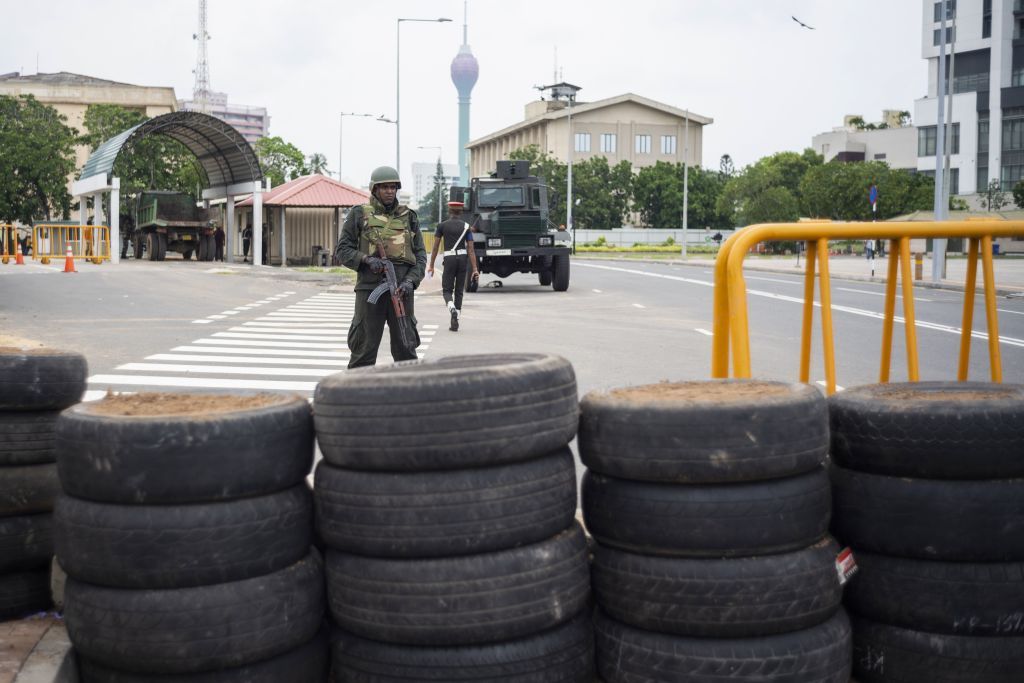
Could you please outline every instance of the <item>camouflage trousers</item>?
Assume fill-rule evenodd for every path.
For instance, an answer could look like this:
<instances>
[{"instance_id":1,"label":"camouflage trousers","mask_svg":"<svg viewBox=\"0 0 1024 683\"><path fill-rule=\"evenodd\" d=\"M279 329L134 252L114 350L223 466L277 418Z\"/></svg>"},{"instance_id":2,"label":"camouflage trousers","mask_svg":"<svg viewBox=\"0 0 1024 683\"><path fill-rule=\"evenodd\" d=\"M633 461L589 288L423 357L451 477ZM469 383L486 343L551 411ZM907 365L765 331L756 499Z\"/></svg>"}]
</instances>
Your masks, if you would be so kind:
<instances>
[{"instance_id":1,"label":"camouflage trousers","mask_svg":"<svg viewBox=\"0 0 1024 683\"><path fill-rule=\"evenodd\" d=\"M384 295L374 304L368 303L369 290L357 290L354 312L347 339L350 352L349 369L357 367L375 365L386 322L390 335L392 357L396 361L417 359L415 352L410 353L402 345L397 326L397 319L389 295ZM410 296L403 299L406 312L415 327L416 323L414 312L414 297Z\"/></svg>"}]
</instances>

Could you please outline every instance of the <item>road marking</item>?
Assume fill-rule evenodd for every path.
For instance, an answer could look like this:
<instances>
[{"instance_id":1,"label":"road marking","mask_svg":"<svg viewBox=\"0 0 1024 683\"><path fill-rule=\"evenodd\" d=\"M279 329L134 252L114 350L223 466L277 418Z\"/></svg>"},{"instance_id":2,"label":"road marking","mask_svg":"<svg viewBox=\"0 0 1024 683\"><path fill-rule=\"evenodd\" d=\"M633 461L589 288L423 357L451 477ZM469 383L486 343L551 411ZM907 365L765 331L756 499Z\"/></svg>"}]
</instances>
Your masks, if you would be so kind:
<instances>
[{"instance_id":1,"label":"road marking","mask_svg":"<svg viewBox=\"0 0 1024 683\"><path fill-rule=\"evenodd\" d=\"M681 277L589 263L578 262L577 266L606 270L689 283L713 288L713 283ZM961 328L919 320L915 320L916 327L960 335ZM791 302L803 305L803 299L759 290L748 290L748 295L761 297ZM832 310L879 319L885 319L883 314L856 308L832 304ZM1024 347L1024 340L1010 337L1000 336L999 341L1007 345ZM988 335L982 332L972 331L971 336L979 339L988 340ZM893 319L898 323L905 324L905 320L898 316ZM814 306L820 308L820 302L814 302Z\"/></svg>"},{"instance_id":2,"label":"road marking","mask_svg":"<svg viewBox=\"0 0 1024 683\"><path fill-rule=\"evenodd\" d=\"M307 382L271 380L230 379L208 378L172 377L148 375L129 375L102 374L93 376L88 379L89 384L101 384L116 385L178 387L222 389L242 389L292 391L307 391L312 392L316 386L317 382Z\"/></svg>"},{"instance_id":3,"label":"road marking","mask_svg":"<svg viewBox=\"0 0 1024 683\"><path fill-rule=\"evenodd\" d=\"M197 320L193 320L192 323L195 324L208 324L214 322L213 320L204 319L201 319Z\"/></svg>"},{"instance_id":4,"label":"road marking","mask_svg":"<svg viewBox=\"0 0 1024 683\"><path fill-rule=\"evenodd\" d=\"M168 363L144 363L138 362L124 364L114 369L123 371L164 372L177 372L184 373L244 375L271 376L321 377L336 373L338 369L314 368L259 367L222 366L184 365Z\"/></svg>"},{"instance_id":5,"label":"road marking","mask_svg":"<svg viewBox=\"0 0 1024 683\"><path fill-rule=\"evenodd\" d=\"M276 356L322 358L349 358L349 352L340 352L285 349L247 348L227 345L223 346L195 346L185 345L172 348L172 352L222 354L222 353Z\"/></svg>"},{"instance_id":6,"label":"road marking","mask_svg":"<svg viewBox=\"0 0 1024 683\"><path fill-rule=\"evenodd\" d=\"M348 327L321 328L311 327L295 327L287 328L265 327L258 325L252 326L238 326L229 328L229 332L260 333L284 334L290 337L297 335L329 335L333 338L340 334L347 332ZM311 340L319 340L312 337Z\"/></svg>"},{"instance_id":7,"label":"road marking","mask_svg":"<svg viewBox=\"0 0 1024 683\"><path fill-rule=\"evenodd\" d=\"M803 284L803 282L798 280L785 280L781 279L747 275L743 275L745 280L755 280L788 284Z\"/></svg>"},{"instance_id":8,"label":"road marking","mask_svg":"<svg viewBox=\"0 0 1024 683\"><path fill-rule=\"evenodd\" d=\"M193 344L226 345L281 348L302 348L335 350L341 348L346 348L346 344L332 344L305 342L284 342L262 341L244 340L200 339L193 342Z\"/></svg>"},{"instance_id":9,"label":"road marking","mask_svg":"<svg viewBox=\"0 0 1024 683\"><path fill-rule=\"evenodd\" d=\"M105 398L108 394L108 390L88 390L83 393L82 402L91 402ZM111 392L115 395L130 395L137 392Z\"/></svg>"},{"instance_id":10,"label":"road marking","mask_svg":"<svg viewBox=\"0 0 1024 683\"><path fill-rule=\"evenodd\" d=\"M228 332L216 332L212 336L239 339L253 339L276 340L288 341L292 340L301 341L346 341L346 337L339 335L298 335L292 336L285 334L266 334L250 333Z\"/></svg>"},{"instance_id":11,"label":"road marking","mask_svg":"<svg viewBox=\"0 0 1024 683\"><path fill-rule=\"evenodd\" d=\"M712 332L708 330L701 328L695 328L695 332L696 331L704 335L712 337L714 336Z\"/></svg>"},{"instance_id":12,"label":"road marking","mask_svg":"<svg viewBox=\"0 0 1024 683\"><path fill-rule=\"evenodd\" d=\"M642 309L646 308L646 306L637 303L633 303L632 306L637 308Z\"/></svg>"},{"instance_id":13,"label":"road marking","mask_svg":"<svg viewBox=\"0 0 1024 683\"><path fill-rule=\"evenodd\" d=\"M1012 314L1020 315L1024 315L1024 312L1018 311L1014 311L1006 309L1002 309L998 308L995 310L1002 312Z\"/></svg>"},{"instance_id":14,"label":"road marking","mask_svg":"<svg viewBox=\"0 0 1024 683\"><path fill-rule=\"evenodd\" d=\"M822 386L827 388L827 382L823 380L819 380L815 382L815 383ZM836 386L835 384L835 389L837 392L846 390L845 389L845 388L837 384Z\"/></svg>"},{"instance_id":15,"label":"road marking","mask_svg":"<svg viewBox=\"0 0 1024 683\"><path fill-rule=\"evenodd\" d=\"M229 311L224 311L221 313L225 316L236 315L240 312L238 311L233 310L227 310Z\"/></svg>"},{"instance_id":16,"label":"road marking","mask_svg":"<svg viewBox=\"0 0 1024 683\"><path fill-rule=\"evenodd\" d=\"M207 316L209 319L214 320L223 319L227 317L226 315L219 314L215 314L213 315Z\"/></svg>"},{"instance_id":17,"label":"road marking","mask_svg":"<svg viewBox=\"0 0 1024 683\"><path fill-rule=\"evenodd\" d=\"M598 289L593 289L592 291L599 294L602 293L602 290Z\"/></svg>"},{"instance_id":18,"label":"road marking","mask_svg":"<svg viewBox=\"0 0 1024 683\"><path fill-rule=\"evenodd\" d=\"M312 328L341 328L346 329L351 325L347 322L341 323L331 323L323 322L317 319L301 321L283 322L276 322L264 321L264 319L260 319L256 321L252 321L243 323L244 327L286 328L294 328L294 323L301 322L303 327Z\"/></svg>"},{"instance_id":19,"label":"road marking","mask_svg":"<svg viewBox=\"0 0 1024 683\"><path fill-rule=\"evenodd\" d=\"M837 291L842 291L866 294L880 296L885 296L885 292L877 292L866 290L855 289L849 288L837 287ZM932 302L932 299L919 298L915 297L914 302ZM903 299L902 295L897 294L896 299Z\"/></svg>"},{"instance_id":20,"label":"road marking","mask_svg":"<svg viewBox=\"0 0 1024 683\"><path fill-rule=\"evenodd\" d=\"M262 364L299 365L315 366L319 365L344 367L348 363L344 360L330 360L322 358L285 358L266 356L247 357L235 355L213 355L191 354L160 353L147 356L145 360L164 361L187 361L194 362L227 363ZM349 357L345 353L345 358Z\"/></svg>"}]
</instances>

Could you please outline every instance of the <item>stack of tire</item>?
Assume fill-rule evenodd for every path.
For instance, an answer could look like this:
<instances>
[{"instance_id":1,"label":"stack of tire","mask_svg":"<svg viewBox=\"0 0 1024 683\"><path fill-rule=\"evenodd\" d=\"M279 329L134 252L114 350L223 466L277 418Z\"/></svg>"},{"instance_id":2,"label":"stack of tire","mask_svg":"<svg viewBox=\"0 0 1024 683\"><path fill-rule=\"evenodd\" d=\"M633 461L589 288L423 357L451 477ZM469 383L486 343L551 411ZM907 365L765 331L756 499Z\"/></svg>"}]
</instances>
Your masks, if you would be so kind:
<instances>
[{"instance_id":1,"label":"stack of tire","mask_svg":"<svg viewBox=\"0 0 1024 683\"><path fill-rule=\"evenodd\" d=\"M314 484L318 531L326 550L327 596L335 629L332 641L332 678L337 682L496 681L507 683L593 681L593 635L590 621L588 551L584 534L575 517L577 495L574 459L568 447L578 425L578 400L574 371L566 359L542 354L492 354L455 357L357 369L323 379L316 389L314 407L317 438L325 460L318 465Z\"/></svg>"},{"instance_id":2,"label":"stack of tire","mask_svg":"<svg viewBox=\"0 0 1024 683\"><path fill-rule=\"evenodd\" d=\"M320 554L312 545L312 494L305 480L313 459L312 415L308 403L302 398L266 395L251 396L138 394L80 404L64 412L57 425L59 478L63 489L54 511L57 556L68 577L65 589L65 619L84 683L229 682L326 681L329 647L324 621L323 571Z\"/></svg>"},{"instance_id":3,"label":"stack of tire","mask_svg":"<svg viewBox=\"0 0 1024 683\"><path fill-rule=\"evenodd\" d=\"M597 672L605 683L641 681L847 683L851 669L850 623L840 606L842 589L836 568L837 544L827 536L831 500L827 473L828 419L826 402L819 392L807 385L747 380L666 383L588 394L580 404L579 455L588 469L583 478L582 501L585 524L596 541L591 577L598 609L595 622Z\"/></svg>"},{"instance_id":4,"label":"stack of tire","mask_svg":"<svg viewBox=\"0 0 1024 683\"><path fill-rule=\"evenodd\" d=\"M58 488L54 426L61 410L78 402L84 392L88 372L85 358L81 354L34 348L0 347L0 621L47 609L51 605L50 568L53 555L52 510Z\"/></svg>"},{"instance_id":5,"label":"stack of tire","mask_svg":"<svg viewBox=\"0 0 1024 683\"><path fill-rule=\"evenodd\" d=\"M861 683L923 681L969 683L1004 683L1024 681L1024 386L981 383L929 382L873 385L848 390L830 398L834 495L833 534L852 547L860 570L849 585L845 599L854 625L854 670Z\"/></svg>"}]
</instances>

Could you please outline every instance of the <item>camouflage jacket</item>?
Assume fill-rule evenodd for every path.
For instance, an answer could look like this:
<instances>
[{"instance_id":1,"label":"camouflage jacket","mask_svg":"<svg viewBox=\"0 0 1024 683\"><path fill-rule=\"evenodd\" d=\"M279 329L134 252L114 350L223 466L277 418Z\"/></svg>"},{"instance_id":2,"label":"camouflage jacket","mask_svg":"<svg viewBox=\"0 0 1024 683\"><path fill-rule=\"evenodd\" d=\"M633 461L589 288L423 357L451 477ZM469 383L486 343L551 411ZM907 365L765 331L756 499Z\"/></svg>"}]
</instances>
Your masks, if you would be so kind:
<instances>
[{"instance_id":1,"label":"camouflage jacket","mask_svg":"<svg viewBox=\"0 0 1024 683\"><path fill-rule=\"evenodd\" d=\"M368 205L352 207L344 223L336 252L336 260L345 266L358 272L355 290L372 290L382 281L384 274L373 274L362 261L366 255L378 255L371 245L371 219L380 218L395 223L400 222L404 224L408 247L406 259L391 256L398 280L408 279L417 287L425 275L426 252L416 213L407 207L398 204L389 212L376 198L372 198ZM367 216L367 207L372 209L373 216Z\"/></svg>"}]
</instances>

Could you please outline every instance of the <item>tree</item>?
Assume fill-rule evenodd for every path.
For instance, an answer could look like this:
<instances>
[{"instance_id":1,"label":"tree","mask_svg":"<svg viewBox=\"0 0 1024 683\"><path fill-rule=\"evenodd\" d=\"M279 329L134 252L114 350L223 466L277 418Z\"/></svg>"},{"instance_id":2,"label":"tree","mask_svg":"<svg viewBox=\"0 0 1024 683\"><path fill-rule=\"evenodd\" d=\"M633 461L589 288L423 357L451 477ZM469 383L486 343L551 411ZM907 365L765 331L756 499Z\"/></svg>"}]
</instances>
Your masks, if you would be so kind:
<instances>
[{"instance_id":1,"label":"tree","mask_svg":"<svg viewBox=\"0 0 1024 683\"><path fill-rule=\"evenodd\" d=\"M726 179L731 178L735 173L734 162L729 154L723 154L720 159L719 170L719 174Z\"/></svg>"},{"instance_id":2,"label":"tree","mask_svg":"<svg viewBox=\"0 0 1024 683\"><path fill-rule=\"evenodd\" d=\"M1014 199L1014 202L1018 208L1024 208L1024 180L1019 180L1014 186L1012 190L1012 195Z\"/></svg>"},{"instance_id":3,"label":"tree","mask_svg":"<svg viewBox=\"0 0 1024 683\"><path fill-rule=\"evenodd\" d=\"M541 179L546 185L548 190L549 220L557 225L565 225L567 221L566 206L565 202L567 182L567 165L554 157L542 152L537 144L533 144L514 150L507 156L511 160L526 160L530 162L531 173Z\"/></svg>"},{"instance_id":4,"label":"tree","mask_svg":"<svg viewBox=\"0 0 1024 683\"><path fill-rule=\"evenodd\" d=\"M49 220L56 214L66 219L70 213L71 197L67 190L68 177L75 169L73 149L78 131L66 125L66 119L52 107L42 104L30 95L16 98L0 94L0 222L14 222L31 223L40 219Z\"/></svg>"},{"instance_id":5,"label":"tree","mask_svg":"<svg viewBox=\"0 0 1024 683\"><path fill-rule=\"evenodd\" d=\"M139 192L148 189L171 190L181 192L198 199L201 188L207 185L205 172L189 149L174 139L159 134L144 137L121 149L111 173L121 180L121 212L130 214L132 202ZM108 139L148 120L142 112L126 109L118 105L94 104L87 108L83 121L86 131L77 141L87 146L93 151Z\"/></svg>"},{"instance_id":6,"label":"tree","mask_svg":"<svg viewBox=\"0 0 1024 683\"><path fill-rule=\"evenodd\" d=\"M823 162L822 156L808 148L801 153L786 151L762 158L728 180L718 199L717 210L732 225L747 225L759 222L781 222L794 220L798 217L801 198L801 181L810 168L819 167ZM762 202L757 196L777 186L787 191L788 198L781 193L772 191Z\"/></svg>"},{"instance_id":7,"label":"tree","mask_svg":"<svg viewBox=\"0 0 1024 683\"><path fill-rule=\"evenodd\" d=\"M421 224L436 226L441 221L445 219L444 210L448 197L448 191L447 180L440 159L437 164L433 181L432 189L420 199L417 213L420 219ZM439 194L441 207L439 216Z\"/></svg>"},{"instance_id":8,"label":"tree","mask_svg":"<svg viewBox=\"0 0 1024 683\"><path fill-rule=\"evenodd\" d=\"M575 225L582 229L592 229L607 230L620 228L625 220L629 207L633 177L631 164L624 160L610 168L606 157L593 157L573 165L573 189L574 199L573 220Z\"/></svg>"},{"instance_id":9,"label":"tree","mask_svg":"<svg viewBox=\"0 0 1024 683\"><path fill-rule=\"evenodd\" d=\"M306 172L310 174L318 174L325 175L330 172L327 169L327 159L325 155L321 153L315 153L309 156L308 163L306 167Z\"/></svg>"},{"instance_id":10,"label":"tree","mask_svg":"<svg viewBox=\"0 0 1024 683\"><path fill-rule=\"evenodd\" d=\"M265 176L270 178L273 186L279 186L290 180L306 174L305 158L302 152L292 144L285 141L278 136L260 138L255 144L254 149Z\"/></svg>"},{"instance_id":11,"label":"tree","mask_svg":"<svg viewBox=\"0 0 1024 683\"><path fill-rule=\"evenodd\" d=\"M997 211L1007 205L1009 200L1007 199L1006 194L1001 191L1001 184L999 180L993 179L983 191L980 198L981 207L989 211Z\"/></svg>"},{"instance_id":12,"label":"tree","mask_svg":"<svg viewBox=\"0 0 1024 683\"><path fill-rule=\"evenodd\" d=\"M634 206L639 213L642 223L651 228L658 229L680 228L682 223L683 197L683 186L674 164L658 161L654 165L641 168L634 179Z\"/></svg>"},{"instance_id":13,"label":"tree","mask_svg":"<svg viewBox=\"0 0 1024 683\"><path fill-rule=\"evenodd\" d=\"M809 170L801 184L801 209L805 215L836 220L854 220L869 221L875 218L883 220L918 210L926 210L932 207L934 186L932 178L900 169L892 169L882 162L846 163L834 161ZM872 213L868 195L872 183L878 188L879 201L877 215Z\"/></svg>"}]
</instances>

